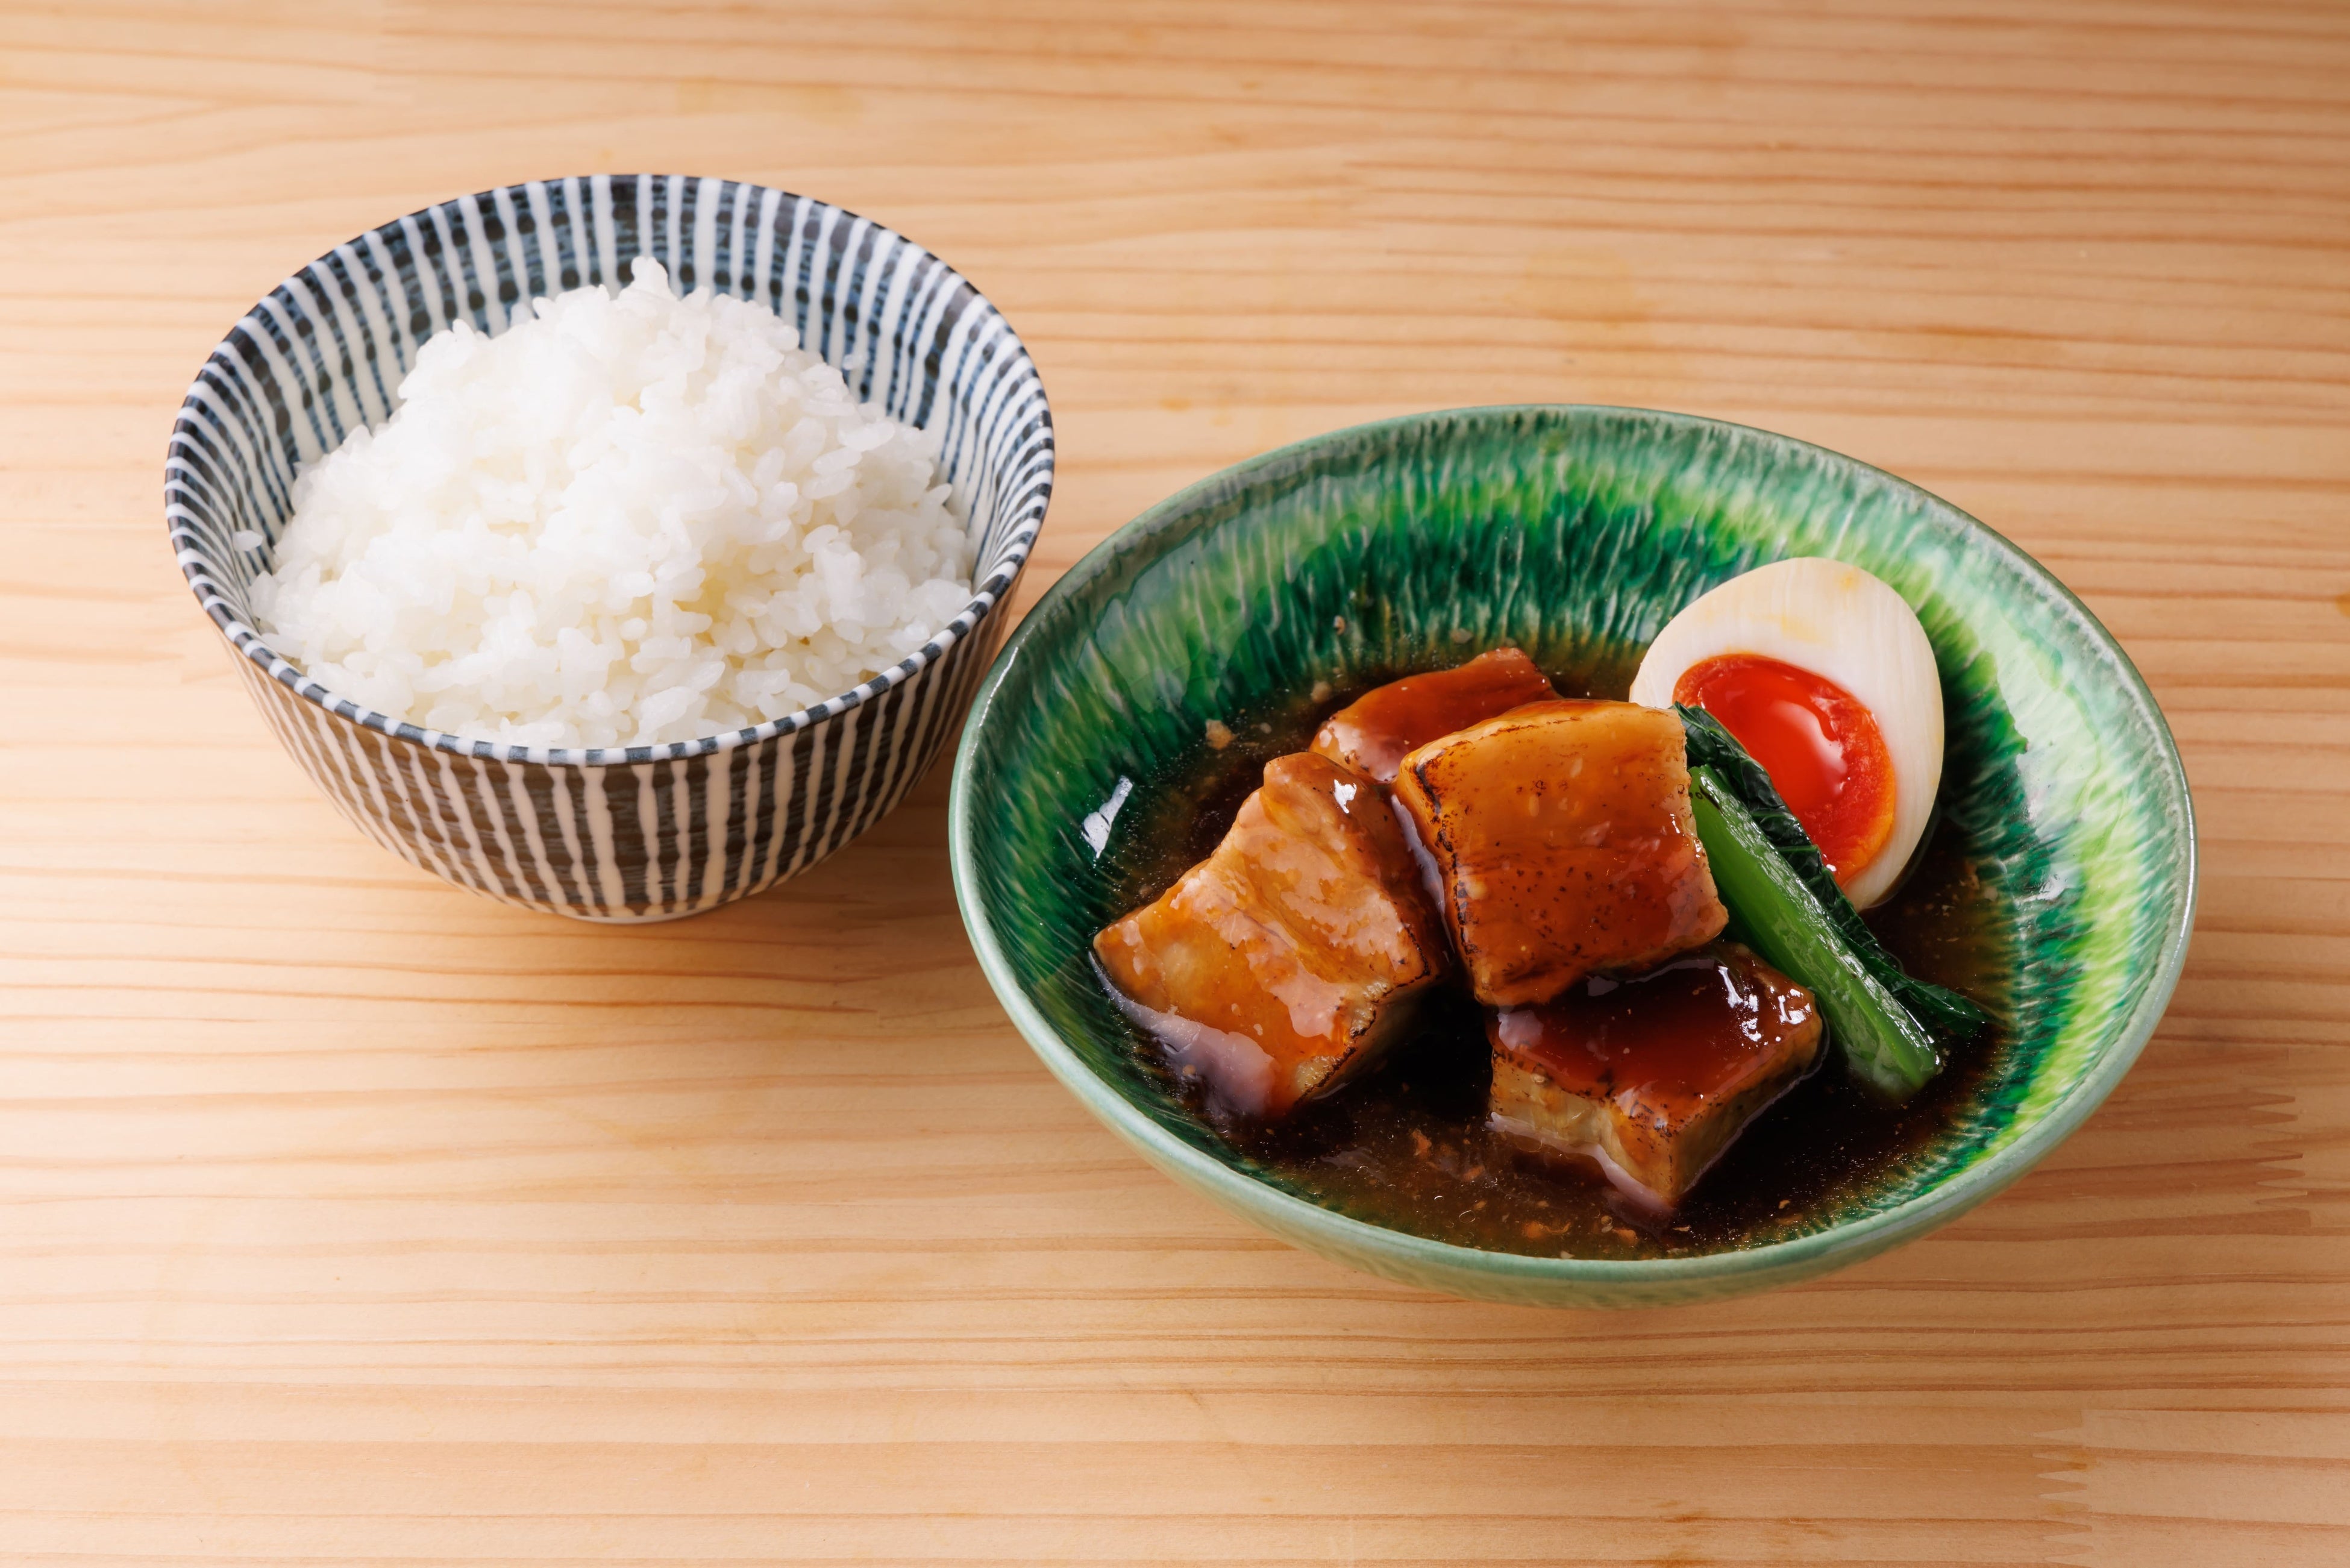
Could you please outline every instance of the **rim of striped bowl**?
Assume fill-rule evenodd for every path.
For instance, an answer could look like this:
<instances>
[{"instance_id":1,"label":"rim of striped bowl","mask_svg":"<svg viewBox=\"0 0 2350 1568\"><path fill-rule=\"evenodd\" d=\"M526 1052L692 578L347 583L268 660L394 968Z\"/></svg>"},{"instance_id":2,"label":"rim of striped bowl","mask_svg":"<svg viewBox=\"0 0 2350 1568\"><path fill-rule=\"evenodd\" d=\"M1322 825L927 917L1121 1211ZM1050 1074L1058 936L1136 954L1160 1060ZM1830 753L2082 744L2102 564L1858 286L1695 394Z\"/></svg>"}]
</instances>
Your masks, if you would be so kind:
<instances>
[{"instance_id":1,"label":"rim of striped bowl","mask_svg":"<svg viewBox=\"0 0 2350 1568\"><path fill-rule=\"evenodd\" d=\"M515 182L429 204L359 234L296 270L247 309L207 357L183 396L167 450L164 489L168 533L184 577L207 615L238 653L298 696L351 722L449 754L550 767L598 768L676 761L723 753L814 727L881 695L937 662L991 616L1024 567L1047 511L1055 475L1056 439L1045 387L1032 356L1002 310L951 263L898 231L832 202L752 182L671 174L597 174ZM574 197L591 192L598 211L609 213L612 191L629 184L642 192L660 186L675 200L691 185L697 198L748 197L761 204L764 230L787 202L829 214L832 224L884 234L910 252L912 265L934 262L945 278L970 290L971 302L955 324L970 365L998 369L986 397L1003 405L976 421L1024 420L1001 433L1011 462L996 481L1015 511L993 566L952 620L919 649L854 688L761 724L660 744L580 748L526 745L440 731L399 719L335 691L279 654L243 616L216 573L214 556L197 530L197 465L210 461L194 444L212 377L244 375L250 363L234 348L241 334L264 359L276 351L264 315L274 300L289 314L304 310L288 290L314 293L332 282L318 270L390 231L428 223L437 213L481 217L484 203L561 187ZM941 364L935 383L943 391L954 379ZM642 244L617 265L656 252Z\"/></svg>"}]
</instances>

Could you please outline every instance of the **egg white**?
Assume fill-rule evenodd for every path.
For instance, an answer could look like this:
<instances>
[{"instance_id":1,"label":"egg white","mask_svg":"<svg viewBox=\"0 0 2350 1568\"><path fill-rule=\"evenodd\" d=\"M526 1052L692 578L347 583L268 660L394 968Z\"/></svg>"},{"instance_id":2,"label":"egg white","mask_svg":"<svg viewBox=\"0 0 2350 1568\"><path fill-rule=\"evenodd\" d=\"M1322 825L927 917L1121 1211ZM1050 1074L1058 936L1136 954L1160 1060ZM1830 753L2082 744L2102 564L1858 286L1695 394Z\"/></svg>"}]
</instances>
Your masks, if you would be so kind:
<instances>
[{"instance_id":1,"label":"egg white","mask_svg":"<svg viewBox=\"0 0 2350 1568\"><path fill-rule=\"evenodd\" d=\"M1943 757L1945 719L1933 650L1914 611L1888 584L1855 566L1821 557L1797 557L1765 566L1722 584L1680 610L1651 643L1631 688L1631 701L1653 707L1671 707L1676 681L1693 665L1723 655L1748 654L1774 659L1823 677L1846 690L1874 716L1892 763L1895 817L1890 836L1877 856L1845 886L1852 903L1863 909L1883 900L1898 884L1927 827L1938 790Z\"/></svg>"}]
</instances>

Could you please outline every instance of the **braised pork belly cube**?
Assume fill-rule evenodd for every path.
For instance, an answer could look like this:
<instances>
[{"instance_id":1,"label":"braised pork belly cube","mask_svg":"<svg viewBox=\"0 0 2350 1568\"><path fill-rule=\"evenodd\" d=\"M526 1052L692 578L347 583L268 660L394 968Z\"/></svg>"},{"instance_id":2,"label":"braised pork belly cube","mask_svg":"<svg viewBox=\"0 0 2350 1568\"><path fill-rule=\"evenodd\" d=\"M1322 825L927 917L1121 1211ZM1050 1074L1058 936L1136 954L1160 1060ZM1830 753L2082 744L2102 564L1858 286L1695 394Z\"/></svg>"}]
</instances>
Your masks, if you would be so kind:
<instances>
[{"instance_id":1,"label":"braised pork belly cube","mask_svg":"<svg viewBox=\"0 0 2350 1568\"><path fill-rule=\"evenodd\" d=\"M1242 1114L1276 1118L1306 1096L1326 1092L1369 1064L1404 1028L1415 1003L1450 972L1444 935L1385 788L1317 755L1298 753L1274 759L1218 847L1159 899L1108 926L1094 940L1095 957L1132 1017L1161 1040L1177 1069L1201 1075L1214 1099Z\"/></svg>"},{"instance_id":2,"label":"braised pork belly cube","mask_svg":"<svg viewBox=\"0 0 2350 1568\"><path fill-rule=\"evenodd\" d=\"M1643 969L1714 940L1727 924L1690 813L1684 727L1674 713L1621 702L1562 700L1526 706L1425 744L1406 757L1394 785L1437 872L1445 919L1476 999L1491 1007L1547 1002L1591 973Z\"/></svg>"},{"instance_id":3,"label":"braised pork belly cube","mask_svg":"<svg viewBox=\"0 0 2350 1568\"><path fill-rule=\"evenodd\" d=\"M1326 720L1315 737L1311 750L1345 767L1387 784L1394 779L1403 758L1411 751L1440 737L1528 703L1556 698L1555 690L1521 650L1507 646L1483 654L1455 668L1407 678L1378 687Z\"/></svg>"},{"instance_id":4,"label":"braised pork belly cube","mask_svg":"<svg viewBox=\"0 0 2350 1568\"><path fill-rule=\"evenodd\" d=\"M1488 1013L1492 1067L1489 1126L1521 1145L1555 1157L1591 1161L1638 1203L1653 1210L1675 1208L1747 1125L1809 1071L1820 1055L1824 1031L1813 995L1741 946L1725 942L1623 981L1592 977L1551 1003Z\"/></svg>"}]
</instances>

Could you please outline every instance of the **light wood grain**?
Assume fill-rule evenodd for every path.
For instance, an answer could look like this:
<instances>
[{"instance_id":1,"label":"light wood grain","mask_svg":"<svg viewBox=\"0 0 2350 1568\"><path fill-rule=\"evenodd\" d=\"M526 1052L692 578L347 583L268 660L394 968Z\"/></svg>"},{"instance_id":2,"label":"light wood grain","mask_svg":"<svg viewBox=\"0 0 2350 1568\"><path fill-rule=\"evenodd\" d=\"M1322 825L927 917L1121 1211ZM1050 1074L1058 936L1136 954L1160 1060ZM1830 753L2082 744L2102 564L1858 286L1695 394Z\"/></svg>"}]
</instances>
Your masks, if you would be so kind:
<instances>
[{"instance_id":1,"label":"light wood grain","mask_svg":"<svg viewBox=\"0 0 2350 1568\"><path fill-rule=\"evenodd\" d=\"M2350 11L2339 5L1979 0L1879 5L841 4L0 4L0 1559L11 1563L2335 1563L2350 1560ZM1806 1289L1699 1310L1577 1317L1448 1302L1349 1274L1243 1230L1122 1153L1030 1059L974 968L949 896L941 776L852 851L780 892L681 926L613 932L504 909L448 888L367 846L309 789L252 713L162 545L158 472L172 410L200 358L248 301L333 242L427 201L525 176L639 168L740 175L818 194L891 223L962 265L1020 324L1047 378L1064 441L1062 483L1024 599L1140 506L1231 460L1345 421L1424 407L1534 399L1659 404L1786 430L1918 479L2033 549L2121 636L2176 725L2203 815L2203 913L2184 983L2144 1063L2082 1133L2013 1192L1927 1241Z\"/></svg>"}]
</instances>

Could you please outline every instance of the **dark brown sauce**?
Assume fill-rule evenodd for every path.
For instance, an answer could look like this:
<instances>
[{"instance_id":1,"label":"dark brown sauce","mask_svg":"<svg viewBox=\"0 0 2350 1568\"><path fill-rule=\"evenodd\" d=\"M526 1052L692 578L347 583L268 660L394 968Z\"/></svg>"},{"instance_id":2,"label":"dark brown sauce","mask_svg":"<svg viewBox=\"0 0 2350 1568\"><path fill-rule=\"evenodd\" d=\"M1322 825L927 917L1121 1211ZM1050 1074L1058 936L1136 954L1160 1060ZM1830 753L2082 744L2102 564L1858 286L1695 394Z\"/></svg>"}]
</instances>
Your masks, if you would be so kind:
<instances>
[{"instance_id":1,"label":"dark brown sauce","mask_svg":"<svg viewBox=\"0 0 2350 1568\"><path fill-rule=\"evenodd\" d=\"M1544 1256L1631 1258L1684 1255L1755 1246L1808 1231L1922 1156L1978 1094L2004 1042L1997 1031L1955 1051L1946 1069L1905 1106L1887 1107L1851 1080L1834 1053L1743 1132L1678 1210L1657 1220L1596 1178L1525 1152L1484 1127L1491 1068L1482 1012L1462 993L1432 999L1415 1034L1372 1073L1268 1127L1214 1114L1200 1084L1166 1075L1172 1094L1237 1151L1323 1206L1374 1224L1472 1248ZM1330 697L1234 727L1237 743L1203 755L1198 774L1154 790L1117 867L1128 908L1148 901L1215 847L1270 757L1305 747L1321 718L1347 698ZM1907 883L1868 919L1887 946L1913 972L1997 1007L2000 971L1992 903L1960 843L1947 830L1936 835ZM1561 692L1622 691L1617 681L1559 682Z\"/></svg>"}]
</instances>

